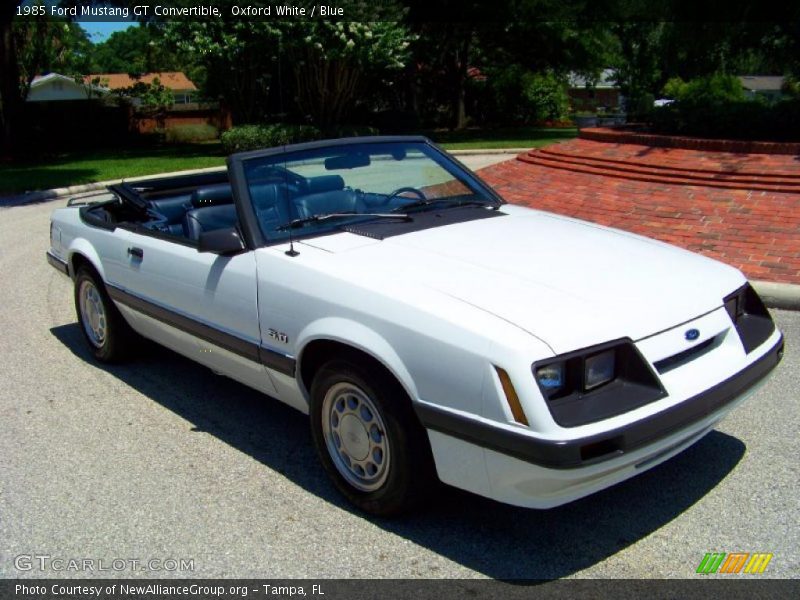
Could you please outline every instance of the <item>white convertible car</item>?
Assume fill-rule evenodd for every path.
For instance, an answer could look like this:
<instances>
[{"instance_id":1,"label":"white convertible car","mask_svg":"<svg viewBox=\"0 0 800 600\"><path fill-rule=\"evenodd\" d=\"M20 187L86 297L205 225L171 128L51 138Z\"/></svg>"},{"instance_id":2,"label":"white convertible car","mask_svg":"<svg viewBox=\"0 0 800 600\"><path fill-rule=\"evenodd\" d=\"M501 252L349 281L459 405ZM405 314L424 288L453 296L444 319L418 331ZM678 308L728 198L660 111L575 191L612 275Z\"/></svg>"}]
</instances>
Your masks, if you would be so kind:
<instances>
[{"instance_id":1,"label":"white convertible car","mask_svg":"<svg viewBox=\"0 0 800 600\"><path fill-rule=\"evenodd\" d=\"M782 358L783 338L755 291L737 269L671 246L625 232L509 204L467 169L423 137L374 137L318 142L232 155L224 172L123 183L90 198L75 199L52 214L50 264L73 279L78 318L93 356L102 361L122 360L142 335L310 415L311 433L323 466L341 492L362 510L391 515L418 503L438 480L506 503L543 509L575 500L653 467L694 443L758 386Z\"/></svg>"}]
</instances>

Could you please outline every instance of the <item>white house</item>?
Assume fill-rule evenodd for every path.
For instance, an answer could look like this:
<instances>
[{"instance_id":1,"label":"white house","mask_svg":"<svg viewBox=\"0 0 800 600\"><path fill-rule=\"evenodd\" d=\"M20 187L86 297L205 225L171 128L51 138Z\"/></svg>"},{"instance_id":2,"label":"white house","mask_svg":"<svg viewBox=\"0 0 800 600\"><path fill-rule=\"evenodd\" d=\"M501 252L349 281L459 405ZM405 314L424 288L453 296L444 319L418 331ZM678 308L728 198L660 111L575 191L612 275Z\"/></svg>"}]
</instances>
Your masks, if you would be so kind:
<instances>
[{"instance_id":1,"label":"white house","mask_svg":"<svg viewBox=\"0 0 800 600\"><path fill-rule=\"evenodd\" d=\"M50 73L42 76L37 76L33 79L26 101L31 102L43 102L64 101L85 100L102 96L108 93L108 89L81 82L76 82L74 78L56 73Z\"/></svg>"}]
</instances>

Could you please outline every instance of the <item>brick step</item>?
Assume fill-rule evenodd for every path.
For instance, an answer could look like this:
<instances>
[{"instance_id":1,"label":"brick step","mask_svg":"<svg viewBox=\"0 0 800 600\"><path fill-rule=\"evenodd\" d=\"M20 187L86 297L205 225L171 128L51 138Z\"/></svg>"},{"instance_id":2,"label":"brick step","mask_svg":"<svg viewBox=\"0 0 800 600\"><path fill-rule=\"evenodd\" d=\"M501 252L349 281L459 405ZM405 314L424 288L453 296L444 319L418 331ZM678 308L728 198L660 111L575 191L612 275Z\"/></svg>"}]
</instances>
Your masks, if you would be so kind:
<instances>
[{"instance_id":1,"label":"brick step","mask_svg":"<svg viewBox=\"0 0 800 600\"><path fill-rule=\"evenodd\" d=\"M734 178L750 178L754 181L761 181L765 183L773 180L777 183L800 183L800 164L795 171L749 171L745 170L729 171L719 169L696 167L687 167L676 160L663 159L665 164L657 164L650 162L632 159L610 158L603 156L592 155L590 151L584 153L560 151L556 145L531 151L527 154L541 153L555 158L559 158L615 164L627 167L665 171L671 171L691 174L729 177ZM679 164L669 164L670 162Z\"/></svg>"},{"instance_id":2,"label":"brick step","mask_svg":"<svg viewBox=\"0 0 800 600\"><path fill-rule=\"evenodd\" d=\"M678 185L690 185L729 189L742 190L742 189L796 194L800 193L800 185L783 183L779 184L772 184L757 182L744 183L740 182L723 181L712 178L691 178L681 174L659 174L643 171L622 170L618 168L603 167L561 160L555 160L540 153L524 153L517 156L517 160L527 163L567 171L654 183Z\"/></svg>"}]
</instances>

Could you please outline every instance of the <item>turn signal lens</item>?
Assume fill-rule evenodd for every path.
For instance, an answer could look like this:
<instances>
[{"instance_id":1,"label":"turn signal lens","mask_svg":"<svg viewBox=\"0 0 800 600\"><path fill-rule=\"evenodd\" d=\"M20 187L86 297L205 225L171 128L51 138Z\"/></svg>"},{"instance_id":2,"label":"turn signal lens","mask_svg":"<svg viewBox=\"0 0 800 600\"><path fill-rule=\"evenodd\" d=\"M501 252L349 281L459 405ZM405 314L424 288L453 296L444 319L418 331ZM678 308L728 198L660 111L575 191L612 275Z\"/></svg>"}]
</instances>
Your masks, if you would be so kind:
<instances>
[{"instance_id":1,"label":"turn signal lens","mask_svg":"<svg viewBox=\"0 0 800 600\"><path fill-rule=\"evenodd\" d=\"M502 368L495 366L500 382L508 404L515 421L523 425L529 425L528 421L522 408L521 403L515 389L507 372Z\"/></svg>"}]
</instances>

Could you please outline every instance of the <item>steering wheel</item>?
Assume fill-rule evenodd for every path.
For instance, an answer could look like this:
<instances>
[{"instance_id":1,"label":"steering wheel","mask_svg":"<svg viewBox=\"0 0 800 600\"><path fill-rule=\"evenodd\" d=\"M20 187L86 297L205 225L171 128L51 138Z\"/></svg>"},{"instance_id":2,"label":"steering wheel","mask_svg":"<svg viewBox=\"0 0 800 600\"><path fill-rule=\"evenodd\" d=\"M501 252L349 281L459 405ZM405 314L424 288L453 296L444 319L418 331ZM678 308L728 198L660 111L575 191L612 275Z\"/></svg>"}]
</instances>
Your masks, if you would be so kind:
<instances>
[{"instance_id":1,"label":"steering wheel","mask_svg":"<svg viewBox=\"0 0 800 600\"><path fill-rule=\"evenodd\" d=\"M421 200L425 200L427 199L423 192L416 188L408 186L404 186L396 189L388 195L385 203L387 204L393 199L403 193L411 193L417 196Z\"/></svg>"}]
</instances>

